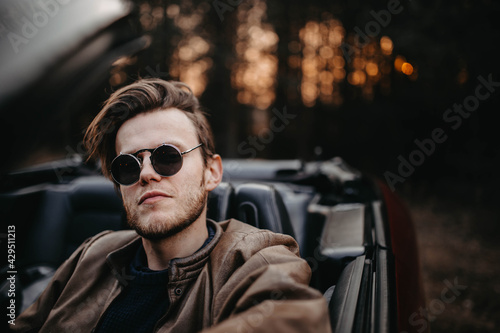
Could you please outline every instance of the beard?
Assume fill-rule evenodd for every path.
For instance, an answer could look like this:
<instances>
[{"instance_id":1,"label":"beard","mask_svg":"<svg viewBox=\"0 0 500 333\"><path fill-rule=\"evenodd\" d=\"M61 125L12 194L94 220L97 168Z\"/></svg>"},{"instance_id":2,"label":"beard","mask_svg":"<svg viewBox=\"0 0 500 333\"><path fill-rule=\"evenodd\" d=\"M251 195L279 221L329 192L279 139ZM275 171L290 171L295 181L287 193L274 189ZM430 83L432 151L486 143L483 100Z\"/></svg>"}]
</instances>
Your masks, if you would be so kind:
<instances>
[{"instance_id":1,"label":"beard","mask_svg":"<svg viewBox=\"0 0 500 333\"><path fill-rule=\"evenodd\" d=\"M192 190L186 190L187 195L183 201L182 205L178 205L179 213L177 216L168 216L161 219L163 220L152 223L144 223L141 221L137 210L133 211L128 207L125 207L127 218L127 222L131 229L135 230L143 238L153 241L157 241L171 237L186 229L194 223L200 216L206 206L208 194L207 193L204 184L204 175L199 186L191 186Z\"/></svg>"}]
</instances>

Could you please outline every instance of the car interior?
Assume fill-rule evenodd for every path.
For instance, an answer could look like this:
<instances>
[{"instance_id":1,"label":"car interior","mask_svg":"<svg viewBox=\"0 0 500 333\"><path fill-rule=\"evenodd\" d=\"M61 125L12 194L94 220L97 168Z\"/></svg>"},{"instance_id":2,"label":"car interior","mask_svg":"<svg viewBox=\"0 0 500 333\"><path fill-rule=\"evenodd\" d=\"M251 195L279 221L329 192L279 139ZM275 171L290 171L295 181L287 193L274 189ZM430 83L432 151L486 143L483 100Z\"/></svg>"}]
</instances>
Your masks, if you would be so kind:
<instances>
[{"instance_id":1,"label":"car interior","mask_svg":"<svg viewBox=\"0 0 500 333\"><path fill-rule=\"evenodd\" d=\"M290 235L298 241L301 256L310 264L313 273L310 285L323 293L330 306L332 325L338 329L347 322L359 323L359 303L355 301L362 292L372 294L376 290L360 290L372 283L363 283L362 279L371 280L375 271L383 279L389 276L388 269L373 269L373 265L383 260L369 259L381 255L380 250L374 252L376 243L386 246L382 232L375 233L375 228L382 228L383 203L374 192L361 193L368 188L359 175L348 170L342 160L338 159L329 164L321 163L322 170L310 171L319 166L295 161L288 163L270 161L257 163L238 161L229 161L224 164L239 163L238 172L231 172L230 166L222 183L209 194L207 216L211 219L218 221L234 218L259 228ZM84 240L105 230L122 230L128 228L121 198L113 183L97 173L72 176L61 182L37 184L0 193L0 208L8 224L15 224L18 231L16 264L18 268L17 278L23 293L17 293L18 314L33 303L47 284L57 268ZM7 286L5 282L0 288L2 303L7 300ZM32 171L16 174L16 183L22 183L23 174L27 177ZM3 267L2 274L6 273L8 267Z\"/></svg>"}]
</instances>

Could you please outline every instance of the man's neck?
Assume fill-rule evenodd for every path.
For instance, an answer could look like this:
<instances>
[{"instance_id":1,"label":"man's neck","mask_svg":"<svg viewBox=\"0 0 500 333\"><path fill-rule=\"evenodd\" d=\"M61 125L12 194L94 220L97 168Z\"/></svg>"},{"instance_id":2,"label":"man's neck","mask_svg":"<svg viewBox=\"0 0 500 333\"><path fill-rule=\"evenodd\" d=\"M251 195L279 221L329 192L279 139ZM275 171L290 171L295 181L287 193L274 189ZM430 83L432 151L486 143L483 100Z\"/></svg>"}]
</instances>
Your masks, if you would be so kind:
<instances>
[{"instance_id":1,"label":"man's neck","mask_svg":"<svg viewBox=\"0 0 500 333\"><path fill-rule=\"evenodd\" d=\"M170 260L177 258L183 258L191 255L201 248L208 237L208 233L205 216L201 216L198 220L194 222L187 228L173 236L161 240L155 241L148 240L143 238L142 241L147 258L148 266L151 270L163 270L168 268Z\"/></svg>"}]
</instances>

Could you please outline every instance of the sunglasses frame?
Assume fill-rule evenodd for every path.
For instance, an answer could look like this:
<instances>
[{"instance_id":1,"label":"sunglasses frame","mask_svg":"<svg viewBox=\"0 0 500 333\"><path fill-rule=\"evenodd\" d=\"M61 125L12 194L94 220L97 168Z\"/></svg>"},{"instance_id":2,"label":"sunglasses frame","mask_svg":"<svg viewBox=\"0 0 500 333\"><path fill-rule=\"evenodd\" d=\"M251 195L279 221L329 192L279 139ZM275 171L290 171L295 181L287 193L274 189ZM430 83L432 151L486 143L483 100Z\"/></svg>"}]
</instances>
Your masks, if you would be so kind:
<instances>
[{"instance_id":1,"label":"sunglasses frame","mask_svg":"<svg viewBox=\"0 0 500 333\"><path fill-rule=\"evenodd\" d=\"M175 175L182 168L183 162L183 155L184 155L202 146L203 143L198 144L198 145L183 152L181 152L179 148L174 145L170 144L163 143L155 148L147 148L141 149L131 154L125 154L121 153L112 160L111 165L110 173L114 181L120 185L125 186L130 186L136 184L140 179L140 173L142 170L142 166L143 164L141 160L139 160L138 155L146 151L150 152L150 156L151 164L155 172L159 175L163 177L169 177ZM155 161L153 158L155 151L160 148L165 146L172 147L178 152L181 158L181 165L178 171L172 174L168 175L163 175L156 170L155 165ZM128 184L124 184L118 181L115 177L113 173L113 165L116 160L122 156L131 156L138 164L140 169L137 180L135 182Z\"/></svg>"}]
</instances>

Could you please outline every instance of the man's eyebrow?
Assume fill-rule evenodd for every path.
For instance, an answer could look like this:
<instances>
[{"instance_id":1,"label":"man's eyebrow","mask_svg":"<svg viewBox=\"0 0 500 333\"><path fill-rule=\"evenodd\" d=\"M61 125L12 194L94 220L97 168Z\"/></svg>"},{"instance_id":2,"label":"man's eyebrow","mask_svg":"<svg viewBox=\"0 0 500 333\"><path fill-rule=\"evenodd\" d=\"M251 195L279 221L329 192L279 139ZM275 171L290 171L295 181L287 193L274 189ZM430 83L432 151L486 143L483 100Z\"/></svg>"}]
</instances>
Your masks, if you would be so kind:
<instances>
[{"instance_id":1,"label":"man's eyebrow","mask_svg":"<svg viewBox=\"0 0 500 333\"><path fill-rule=\"evenodd\" d=\"M174 139L175 140L166 141L161 144L168 144L173 145L180 149L184 146L184 144Z\"/></svg>"},{"instance_id":2,"label":"man's eyebrow","mask_svg":"<svg viewBox=\"0 0 500 333\"><path fill-rule=\"evenodd\" d=\"M142 150L150 149L154 149L164 144L169 144L175 146L180 150L182 151L189 148L184 147L184 144L174 139L175 140L166 140L160 143L159 143L152 147L144 147L139 149L133 150L129 150L119 152L122 154L134 154Z\"/></svg>"}]
</instances>

